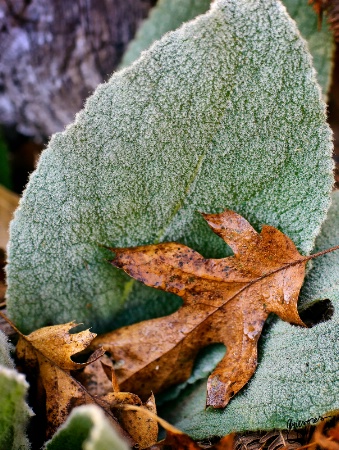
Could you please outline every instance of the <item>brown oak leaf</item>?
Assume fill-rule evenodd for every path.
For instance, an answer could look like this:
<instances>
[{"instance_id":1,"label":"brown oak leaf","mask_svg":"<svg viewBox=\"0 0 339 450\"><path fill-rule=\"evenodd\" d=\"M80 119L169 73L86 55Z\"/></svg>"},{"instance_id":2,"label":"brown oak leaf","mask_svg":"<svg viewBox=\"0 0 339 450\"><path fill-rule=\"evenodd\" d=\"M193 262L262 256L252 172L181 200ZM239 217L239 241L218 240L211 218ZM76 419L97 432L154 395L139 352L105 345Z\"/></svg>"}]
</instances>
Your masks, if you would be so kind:
<instances>
[{"instance_id":1,"label":"brown oak leaf","mask_svg":"<svg viewBox=\"0 0 339 450\"><path fill-rule=\"evenodd\" d=\"M134 441L120 426L112 412L108 403L90 394L80 382L71 376L71 371L76 371L95 361L103 355L105 351L102 347L94 352L86 363L77 363L70 358L77 353L84 351L97 335L87 330L72 334L68 331L77 326L74 322L42 328L33 332L27 336L23 335L9 320L5 315L1 314L19 334L19 338L16 349L18 364L22 371L28 375L32 389L36 390L37 397L37 406L32 405L34 410L39 409L39 403L44 399L47 423L46 430L46 437L50 438L56 430L66 419L73 408L84 404L96 404L102 408L113 427L133 445Z\"/></svg>"},{"instance_id":2,"label":"brown oak leaf","mask_svg":"<svg viewBox=\"0 0 339 450\"><path fill-rule=\"evenodd\" d=\"M164 440L158 442L146 449L149 450L201 450L207 448L214 450L234 450L234 440L235 434L232 433L221 438L216 444L207 446L205 445L201 446L189 436L178 429L163 419L157 416L150 409L143 414L156 421L166 430L166 436ZM135 405L123 405L122 408L129 412L133 411L143 413L143 409Z\"/></svg>"},{"instance_id":3,"label":"brown oak leaf","mask_svg":"<svg viewBox=\"0 0 339 450\"><path fill-rule=\"evenodd\" d=\"M180 309L171 315L131 325L97 337L92 344L92 349L104 345L115 361L123 362L115 372L122 390L136 393L144 399L151 390L156 393L174 384L182 382L190 376L194 360L199 350L212 343L223 343L227 349L226 355L209 377L207 387L207 404L217 408L224 408L229 401L248 381L255 371L257 363L257 344L265 321L270 313L274 313L284 320L297 325L305 326L299 316L297 309L298 296L304 278L306 261L315 256L307 257L300 255L292 241L275 227L264 225L259 235L241 215L229 210L219 214L202 214L210 226L232 249L235 255L221 259L206 259L197 252L184 245L176 243L167 243L123 249L111 248L116 257L110 262L146 285L177 294L183 298L184 304Z\"/></svg>"}]
</instances>

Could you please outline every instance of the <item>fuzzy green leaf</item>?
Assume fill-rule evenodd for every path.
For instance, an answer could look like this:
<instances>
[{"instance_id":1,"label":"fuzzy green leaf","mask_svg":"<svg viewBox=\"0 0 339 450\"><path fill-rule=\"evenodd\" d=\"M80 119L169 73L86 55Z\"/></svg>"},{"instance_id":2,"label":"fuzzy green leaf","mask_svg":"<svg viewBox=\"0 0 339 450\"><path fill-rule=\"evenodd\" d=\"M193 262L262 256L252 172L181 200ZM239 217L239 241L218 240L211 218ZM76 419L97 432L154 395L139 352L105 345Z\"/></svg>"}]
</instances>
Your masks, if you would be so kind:
<instances>
[{"instance_id":1,"label":"fuzzy green leaf","mask_svg":"<svg viewBox=\"0 0 339 450\"><path fill-rule=\"evenodd\" d=\"M14 368L14 364L10 356L11 347L12 347L8 340L6 335L1 331L0 332L0 365L4 366L8 368Z\"/></svg>"},{"instance_id":2,"label":"fuzzy green leaf","mask_svg":"<svg viewBox=\"0 0 339 450\"><path fill-rule=\"evenodd\" d=\"M302 35L307 41L309 49L313 58L313 63L317 73L317 78L325 97L330 87L331 79L332 63L334 56L334 48L335 50L333 34L325 17L323 21L320 29L318 29L318 17L313 8L306 0L282 0L289 14L295 20Z\"/></svg>"},{"instance_id":3,"label":"fuzzy green leaf","mask_svg":"<svg viewBox=\"0 0 339 450\"><path fill-rule=\"evenodd\" d=\"M212 344L202 350L197 357L194 364L191 376L184 382L174 386L156 396L156 403L158 407L169 401L177 398L183 390L184 391L188 387L195 384L198 381L204 379L209 376L218 363L221 361L225 354L225 346L222 344Z\"/></svg>"},{"instance_id":4,"label":"fuzzy green leaf","mask_svg":"<svg viewBox=\"0 0 339 450\"><path fill-rule=\"evenodd\" d=\"M100 85L74 123L63 132L54 135L29 183L11 226L8 273L8 310L15 323L25 332L53 323L76 319L93 326L95 331L103 332L115 326L169 313L178 306L177 298L141 285L107 263L110 253L98 245L122 247L176 240L191 247L208 257L220 257L226 255L226 245L209 228L197 211L213 213L229 208L237 211L258 228L263 222L277 227L290 237L302 252L310 252L328 208L332 183L331 136L310 56L300 35L281 3L275 0L216 0L212 5L210 12L166 35L130 67L114 74L108 83Z\"/></svg>"},{"instance_id":5,"label":"fuzzy green leaf","mask_svg":"<svg viewBox=\"0 0 339 450\"><path fill-rule=\"evenodd\" d=\"M124 55L120 67L126 67L138 58L143 50L148 49L152 43L161 38L166 32L174 30L183 23L192 19L208 10L210 5L210 0L159 0L147 19L141 25L134 39L129 45L127 50ZM306 0L283 0L283 4L285 5L290 16L295 20L302 35L307 41L312 56L318 79L324 93L327 92L330 84L331 74L332 60L334 49L333 35L326 20L323 20L321 30L318 30L318 18L313 8L308 4Z\"/></svg>"},{"instance_id":6,"label":"fuzzy green leaf","mask_svg":"<svg viewBox=\"0 0 339 450\"><path fill-rule=\"evenodd\" d=\"M94 405L85 405L73 409L70 415L66 421L57 431L50 441L46 443L44 448L47 450L105 450L109 449L116 450L128 450L130 447L117 433L110 424L100 408Z\"/></svg>"},{"instance_id":7,"label":"fuzzy green leaf","mask_svg":"<svg viewBox=\"0 0 339 450\"><path fill-rule=\"evenodd\" d=\"M152 43L161 38L166 32L175 30L184 23L195 18L195 17L208 11L210 6L211 0L159 0L156 5L151 11L149 16L142 24L138 30L134 39L130 42L120 65L121 68L128 66L138 58L143 50L148 49Z\"/></svg>"},{"instance_id":8,"label":"fuzzy green leaf","mask_svg":"<svg viewBox=\"0 0 339 450\"><path fill-rule=\"evenodd\" d=\"M28 386L24 376L13 369L13 363L10 357L9 352L10 347L6 337L0 330L0 449L13 450L25 450L30 448L30 446L25 433L29 418L33 414L25 402Z\"/></svg>"},{"instance_id":9,"label":"fuzzy green leaf","mask_svg":"<svg viewBox=\"0 0 339 450\"><path fill-rule=\"evenodd\" d=\"M278 428L288 428L288 420L294 423L326 416L330 411L339 410L339 399L337 394L339 387L338 373L339 369L339 361L337 357L339 337L339 250L313 261L313 266L306 278L301 295L303 307L317 301L329 299L334 307L334 314L330 320L319 323L312 328L304 329L276 319L260 340L258 369L244 390L235 396L224 410L205 410L206 388L206 379L183 392L169 412L162 414L182 430L197 439L203 439L213 436L222 436L232 431L237 431ZM333 202L326 221L316 242L315 252L326 249L339 243L339 191L333 193ZM292 424L292 428L298 427Z\"/></svg>"}]
</instances>

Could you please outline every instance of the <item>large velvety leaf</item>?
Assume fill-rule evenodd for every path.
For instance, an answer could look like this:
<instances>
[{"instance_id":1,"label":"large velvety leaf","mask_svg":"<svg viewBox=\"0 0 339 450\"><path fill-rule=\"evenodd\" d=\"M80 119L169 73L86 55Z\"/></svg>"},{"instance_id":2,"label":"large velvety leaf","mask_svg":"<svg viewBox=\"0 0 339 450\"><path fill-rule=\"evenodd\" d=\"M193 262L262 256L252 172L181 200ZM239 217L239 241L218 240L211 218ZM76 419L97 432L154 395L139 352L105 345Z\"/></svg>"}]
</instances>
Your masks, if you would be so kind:
<instances>
[{"instance_id":1,"label":"large velvety leaf","mask_svg":"<svg viewBox=\"0 0 339 450\"><path fill-rule=\"evenodd\" d=\"M9 354L9 345L6 337L0 330L0 448L8 450L22 450L29 449L30 447L25 433L29 418L32 413L25 401L28 387L25 377L13 369L14 366Z\"/></svg>"},{"instance_id":2,"label":"large velvety leaf","mask_svg":"<svg viewBox=\"0 0 339 450\"><path fill-rule=\"evenodd\" d=\"M138 58L143 50L148 49L152 43L161 38L166 32L174 30L184 23L207 11L210 6L211 0L159 0L156 5L151 11L149 16L142 24L138 30L134 40L131 41L123 57L120 67L126 67Z\"/></svg>"},{"instance_id":3,"label":"large velvety leaf","mask_svg":"<svg viewBox=\"0 0 339 450\"><path fill-rule=\"evenodd\" d=\"M102 450L110 448L116 450L128 450L130 447L111 425L101 410L96 405L88 405L75 408L71 413L67 420L57 431L51 440L46 443L44 448L47 450Z\"/></svg>"},{"instance_id":4,"label":"large velvety leaf","mask_svg":"<svg viewBox=\"0 0 339 450\"><path fill-rule=\"evenodd\" d=\"M306 40L313 59L313 64L317 72L317 78L325 97L330 87L331 78L332 62L334 55L334 38L326 19L322 21L322 25L320 30L318 26L318 17L313 8L309 5L307 1L301 0L282 0L289 14L295 20L302 35Z\"/></svg>"},{"instance_id":5,"label":"large velvety leaf","mask_svg":"<svg viewBox=\"0 0 339 450\"><path fill-rule=\"evenodd\" d=\"M204 348L198 355L194 363L191 376L184 382L170 388L156 396L156 402L158 406L160 406L169 401L177 398L180 393L187 387L194 385L198 381L207 377L222 359L225 354L225 346L221 344L213 344Z\"/></svg>"},{"instance_id":6,"label":"large velvety leaf","mask_svg":"<svg viewBox=\"0 0 339 450\"><path fill-rule=\"evenodd\" d=\"M210 4L210 0L159 0L147 19L143 22L138 31L134 40L129 44L128 48L123 57L121 67L126 67L138 58L143 50L148 49L152 43L161 38L166 32L174 30L183 23L207 11ZM311 6L304 0L282 0L289 14L295 20L302 35L307 41L309 49L312 55L314 66L317 72L318 81L325 95L329 88L333 53L334 49L333 36L325 19L322 23L322 27L319 31L318 26L318 19L317 15Z\"/></svg>"},{"instance_id":7,"label":"large velvety leaf","mask_svg":"<svg viewBox=\"0 0 339 450\"><path fill-rule=\"evenodd\" d=\"M186 390L178 399L176 407L171 406L171 411L168 416L179 428L196 438L205 438L215 435L223 435L233 430L237 431L288 427L288 422L304 421L326 415L330 411L339 409L339 400L337 394L339 386L338 376L339 362L337 357L339 336L339 252L337 251L313 261L313 267L307 277L302 292L303 308L315 301L330 299L335 308L333 316L330 320L320 323L309 329L304 329L276 320L261 341L261 353L256 373L243 392L238 394L223 411L205 410L206 390L206 380L198 383L190 391ZM325 249L339 242L339 191L333 195L333 203L327 219L317 240L315 251Z\"/></svg>"},{"instance_id":8,"label":"large velvety leaf","mask_svg":"<svg viewBox=\"0 0 339 450\"><path fill-rule=\"evenodd\" d=\"M157 295L121 274L104 260L110 254L97 244L119 247L149 244L166 240L178 241L195 249L205 256L219 257L225 255L225 244L216 236L212 238L207 226L197 211L216 213L228 207L241 214L257 228L265 222L280 229L295 242L300 251L309 252L326 214L332 182L332 172L330 132L325 122L324 108L309 54L294 23L290 19L281 3L275 0L216 0L212 5L210 12L166 35L130 67L114 74L108 83L99 86L73 124L53 137L28 185L11 227L8 274L8 310L17 325L26 332L52 322L64 322L75 318L94 326L94 331L105 331L117 325L173 311L173 305L164 294ZM124 304L124 312L111 321Z\"/></svg>"},{"instance_id":9,"label":"large velvety leaf","mask_svg":"<svg viewBox=\"0 0 339 450\"><path fill-rule=\"evenodd\" d=\"M14 368L14 364L10 356L11 345L8 341L7 337L4 333L0 331L0 365L4 366L8 368Z\"/></svg>"}]
</instances>

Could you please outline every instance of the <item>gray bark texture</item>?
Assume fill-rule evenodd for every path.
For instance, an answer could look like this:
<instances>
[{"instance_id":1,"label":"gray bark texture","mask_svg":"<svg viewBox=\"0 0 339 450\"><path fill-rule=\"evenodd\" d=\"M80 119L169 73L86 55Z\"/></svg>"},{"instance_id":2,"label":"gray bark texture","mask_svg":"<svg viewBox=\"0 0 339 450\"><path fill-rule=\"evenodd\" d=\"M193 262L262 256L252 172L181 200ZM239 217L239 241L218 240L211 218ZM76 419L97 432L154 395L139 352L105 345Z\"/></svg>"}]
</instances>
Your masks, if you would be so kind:
<instances>
[{"instance_id":1,"label":"gray bark texture","mask_svg":"<svg viewBox=\"0 0 339 450\"><path fill-rule=\"evenodd\" d=\"M134 35L141 20L147 16L149 8L154 4L153 0L0 0L0 123L6 126L13 126L21 133L42 140L53 133L62 130L67 123L73 121L75 113L81 109L85 100L100 82L106 81L117 66L128 43Z\"/></svg>"}]
</instances>

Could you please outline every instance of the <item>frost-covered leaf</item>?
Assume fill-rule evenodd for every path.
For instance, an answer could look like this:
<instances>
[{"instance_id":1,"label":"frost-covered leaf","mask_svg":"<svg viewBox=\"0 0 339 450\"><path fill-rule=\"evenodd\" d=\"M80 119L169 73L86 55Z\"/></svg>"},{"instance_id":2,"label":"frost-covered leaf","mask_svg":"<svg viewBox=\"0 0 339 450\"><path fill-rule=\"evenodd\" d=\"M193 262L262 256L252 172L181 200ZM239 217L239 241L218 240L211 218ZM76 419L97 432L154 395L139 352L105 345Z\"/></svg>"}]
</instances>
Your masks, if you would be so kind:
<instances>
[{"instance_id":1,"label":"frost-covered leaf","mask_svg":"<svg viewBox=\"0 0 339 450\"><path fill-rule=\"evenodd\" d=\"M24 376L13 369L14 366L9 354L10 347L6 337L0 330L0 448L8 450L24 450L30 447L25 433L29 418L32 413L25 401L28 385Z\"/></svg>"},{"instance_id":2,"label":"frost-covered leaf","mask_svg":"<svg viewBox=\"0 0 339 450\"><path fill-rule=\"evenodd\" d=\"M293 422L304 421L326 415L329 411L339 409L339 401L337 393L339 388L338 374L339 370L339 361L337 357L339 336L339 251L314 260L312 269L307 276L302 292L303 308L315 301L329 299L334 306L334 315L330 320L320 323L309 329L295 327L279 320L274 321L269 332L264 335L261 344L261 352L256 373L246 388L234 398L223 411L205 410L205 398L206 380L198 383L194 388L186 391L178 398L176 407L171 406L171 411L166 418L185 432L199 439L215 435L221 436L233 430L237 431L278 428L288 428L288 419ZM326 221L316 242L315 251L322 250L339 242L339 192L334 192L333 202Z\"/></svg>"},{"instance_id":3,"label":"frost-covered leaf","mask_svg":"<svg viewBox=\"0 0 339 450\"><path fill-rule=\"evenodd\" d=\"M130 43L124 55L120 67L122 68L127 66L137 59L140 55L142 51L148 49L152 43L161 38L166 32L175 30L184 23L207 11L210 6L211 0L159 0L154 8L152 8L149 16L142 24L138 30L136 36Z\"/></svg>"},{"instance_id":4,"label":"frost-covered leaf","mask_svg":"<svg viewBox=\"0 0 339 450\"><path fill-rule=\"evenodd\" d=\"M86 405L75 408L71 413L67 420L57 431L51 440L46 443L44 449L47 450L104 450L108 449L121 450L126 450L131 449L127 443L113 428L101 410L96 405Z\"/></svg>"},{"instance_id":5,"label":"frost-covered leaf","mask_svg":"<svg viewBox=\"0 0 339 450\"><path fill-rule=\"evenodd\" d=\"M152 43L161 38L166 32L174 30L183 23L192 19L208 10L210 4L210 0L159 0L147 19L143 22L138 31L134 40L129 44L128 48L123 57L121 67L126 67L138 58L143 50L148 49ZM318 19L316 14L306 0L282 0L289 14L295 20L302 35L308 42L309 49L312 55L314 66L317 72L318 80L324 93L328 91L330 80L333 53L334 51L333 36L325 19L320 30L318 28Z\"/></svg>"},{"instance_id":6,"label":"frost-covered leaf","mask_svg":"<svg viewBox=\"0 0 339 450\"><path fill-rule=\"evenodd\" d=\"M327 21L323 20L320 30L318 24L318 17L312 7L308 4L307 0L282 0L289 14L295 20L302 35L307 41L309 49L313 58L313 63L317 73L317 78L325 97L330 87L331 78L332 62L334 55L334 38Z\"/></svg>"},{"instance_id":7,"label":"frost-covered leaf","mask_svg":"<svg viewBox=\"0 0 339 450\"><path fill-rule=\"evenodd\" d=\"M332 171L330 131L325 122L325 113L310 56L295 25L290 19L281 3L275 0L216 0L212 5L210 12L166 35L130 67L114 74L108 83L99 86L73 124L53 137L28 185L11 227L8 273L8 311L19 327L26 332L49 323L65 322L75 317L102 333L116 326L171 312L179 304L133 281L106 262L110 253L98 245L124 247L176 240L193 248L207 257L220 257L226 254L225 244L216 236L211 238L208 227L196 211L215 213L228 208L236 210L258 228L265 222L277 227L293 240L301 252L309 252L327 211L333 178Z\"/></svg>"},{"instance_id":8,"label":"frost-covered leaf","mask_svg":"<svg viewBox=\"0 0 339 450\"><path fill-rule=\"evenodd\" d=\"M14 364L10 356L11 347L12 347L10 343L9 343L6 335L1 331L0 332L0 365L4 366L8 368L14 368Z\"/></svg>"},{"instance_id":9,"label":"frost-covered leaf","mask_svg":"<svg viewBox=\"0 0 339 450\"><path fill-rule=\"evenodd\" d=\"M196 382L209 376L218 363L221 361L225 354L225 346L222 344L214 344L204 348L198 355L193 367L191 376L184 382L170 388L164 392L157 395L156 398L157 405L161 405L168 401L175 399L185 388L196 383Z\"/></svg>"}]
</instances>

